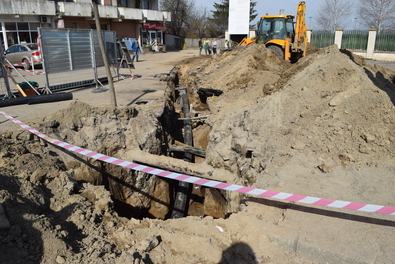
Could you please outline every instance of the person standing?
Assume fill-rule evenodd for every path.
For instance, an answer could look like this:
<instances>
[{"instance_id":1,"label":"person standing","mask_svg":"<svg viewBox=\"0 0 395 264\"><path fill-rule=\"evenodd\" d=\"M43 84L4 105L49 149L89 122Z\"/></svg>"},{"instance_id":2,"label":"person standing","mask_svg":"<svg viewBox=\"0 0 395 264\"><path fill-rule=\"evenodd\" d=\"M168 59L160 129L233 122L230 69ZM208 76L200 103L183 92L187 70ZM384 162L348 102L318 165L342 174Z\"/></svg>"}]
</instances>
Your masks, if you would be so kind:
<instances>
[{"instance_id":1,"label":"person standing","mask_svg":"<svg viewBox=\"0 0 395 264\"><path fill-rule=\"evenodd\" d=\"M206 40L204 42L203 47L204 45L205 55L211 55L211 51L210 46L211 48L211 44L210 39L209 41L206 37Z\"/></svg>"},{"instance_id":2,"label":"person standing","mask_svg":"<svg viewBox=\"0 0 395 264\"><path fill-rule=\"evenodd\" d=\"M215 38L212 43L212 45L213 55L217 54L217 42Z\"/></svg>"},{"instance_id":3,"label":"person standing","mask_svg":"<svg viewBox=\"0 0 395 264\"><path fill-rule=\"evenodd\" d=\"M140 60L138 59L139 55L139 44L137 40L135 39L133 39L131 47L133 52L133 55L132 60L133 62L136 57L136 62L137 62Z\"/></svg>"},{"instance_id":4,"label":"person standing","mask_svg":"<svg viewBox=\"0 0 395 264\"><path fill-rule=\"evenodd\" d=\"M200 38L198 43L199 47L199 54L200 56L203 48L203 43L202 38Z\"/></svg>"}]
</instances>

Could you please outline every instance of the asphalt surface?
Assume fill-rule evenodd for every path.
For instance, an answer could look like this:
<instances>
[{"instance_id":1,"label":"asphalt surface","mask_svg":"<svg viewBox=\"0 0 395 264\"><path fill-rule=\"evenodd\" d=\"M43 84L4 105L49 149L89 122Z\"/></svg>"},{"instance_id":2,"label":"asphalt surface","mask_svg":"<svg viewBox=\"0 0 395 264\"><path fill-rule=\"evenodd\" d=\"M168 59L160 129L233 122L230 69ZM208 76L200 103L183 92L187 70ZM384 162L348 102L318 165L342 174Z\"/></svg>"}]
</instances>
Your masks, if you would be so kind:
<instances>
[{"instance_id":1,"label":"asphalt surface","mask_svg":"<svg viewBox=\"0 0 395 264\"><path fill-rule=\"evenodd\" d=\"M364 60L368 63L372 65L376 65L375 64L389 69L393 71L395 71L395 61L385 61L369 60Z\"/></svg>"}]
</instances>

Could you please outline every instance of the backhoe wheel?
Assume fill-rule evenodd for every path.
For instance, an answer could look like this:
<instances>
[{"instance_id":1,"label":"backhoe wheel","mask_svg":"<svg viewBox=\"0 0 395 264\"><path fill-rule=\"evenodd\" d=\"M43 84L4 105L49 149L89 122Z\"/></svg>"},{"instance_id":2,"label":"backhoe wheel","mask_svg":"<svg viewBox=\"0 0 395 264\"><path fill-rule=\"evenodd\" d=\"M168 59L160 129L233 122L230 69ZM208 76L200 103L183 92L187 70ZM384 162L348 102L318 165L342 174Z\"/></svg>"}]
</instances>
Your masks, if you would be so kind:
<instances>
[{"instance_id":1,"label":"backhoe wheel","mask_svg":"<svg viewBox=\"0 0 395 264\"><path fill-rule=\"evenodd\" d=\"M266 48L270 49L276 53L280 58L284 59L284 54L283 50L279 47L274 45L271 45Z\"/></svg>"}]
</instances>

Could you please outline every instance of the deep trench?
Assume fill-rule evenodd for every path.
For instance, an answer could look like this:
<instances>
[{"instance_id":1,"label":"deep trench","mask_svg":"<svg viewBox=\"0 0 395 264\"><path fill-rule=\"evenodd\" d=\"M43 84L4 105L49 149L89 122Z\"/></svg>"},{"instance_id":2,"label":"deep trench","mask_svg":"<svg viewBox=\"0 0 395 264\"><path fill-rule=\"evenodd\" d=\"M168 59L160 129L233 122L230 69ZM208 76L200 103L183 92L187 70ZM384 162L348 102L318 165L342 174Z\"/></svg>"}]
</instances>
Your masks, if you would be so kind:
<instances>
[{"instance_id":1,"label":"deep trench","mask_svg":"<svg viewBox=\"0 0 395 264\"><path fill-rule=\"evenodd\" d=\"M193 137L192 120L178 120L182 117L185 118L189 109L184 108L189 108L188 93L191 93L190 89L182 88L179 82L178 70L174 69L168 74L167 83L167 91L165 107L160 120L164 134L164 141L161 154L193 163L196 155L204 159L205 154L205 150L193 147ZM224 212L227 205L225 197L219 190L196 185L169 179L158 177L160 181L164 181L169 185L168 193L170 200L167 213L164 219L185 217L190 215L195 216L205 216L209 215L215 218L222 218L227 217ZM139 219L148 218L156 218L149 212L149 208L137 208L113 196L114 209L120 216ZM110 175L103 170L103 183L111 193L110 182L115 177ZM184 146L177 150L171 149L171 145L175 142L179 142ZM205 205L207 194L210 198L210 209L205 209ZM202 104L206 104L206 96L199 95ZM177 113L176 109L184 109ZM195 124L194 129L199 125ZM151 164L142 164L149 166Z\"/></svg>"}]
</instances>

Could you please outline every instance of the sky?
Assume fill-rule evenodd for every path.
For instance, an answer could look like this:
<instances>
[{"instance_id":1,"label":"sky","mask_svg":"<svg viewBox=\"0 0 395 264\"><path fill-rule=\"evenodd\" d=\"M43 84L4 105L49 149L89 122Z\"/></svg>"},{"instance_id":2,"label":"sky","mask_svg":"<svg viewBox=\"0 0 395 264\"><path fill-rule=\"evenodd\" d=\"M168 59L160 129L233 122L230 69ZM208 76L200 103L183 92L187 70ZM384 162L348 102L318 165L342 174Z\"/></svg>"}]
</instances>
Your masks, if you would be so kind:
<instances>
[{"instance_id":1,"label":"sky","mask_svg":"<svg viewBox=\"0 0 395 264\"><path fill-rule=\"evenodd\" d=\"M259 21L258 17L268 14L271 15L278 15L280 10L280 9L284 9L284 14L289 15L295 15L296 13L297 6L300 0L277 0L273 1L261 0L253 0L258 3L255 8L258 14L257 18L250 24L255 24ZM307 27L313 29L319 27L315 25L315 16L322 5L324 1L322 0L305 0L306 6L306 19ZM206 7L208 11L214 10L213 3L221 3L221 0L195 0L195 7ZM352 20L357 15L353 14L352 17L348 18L345 29L353 29L359 27L358 20Z\"/></svg>"}]
</instances>

